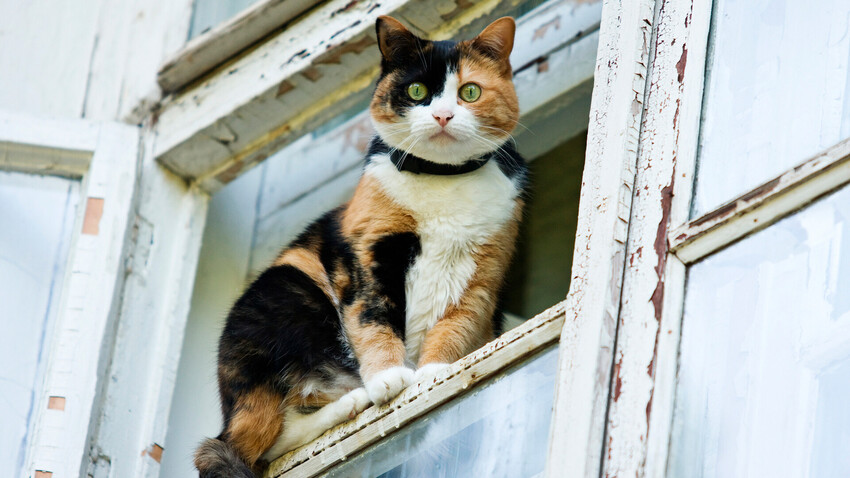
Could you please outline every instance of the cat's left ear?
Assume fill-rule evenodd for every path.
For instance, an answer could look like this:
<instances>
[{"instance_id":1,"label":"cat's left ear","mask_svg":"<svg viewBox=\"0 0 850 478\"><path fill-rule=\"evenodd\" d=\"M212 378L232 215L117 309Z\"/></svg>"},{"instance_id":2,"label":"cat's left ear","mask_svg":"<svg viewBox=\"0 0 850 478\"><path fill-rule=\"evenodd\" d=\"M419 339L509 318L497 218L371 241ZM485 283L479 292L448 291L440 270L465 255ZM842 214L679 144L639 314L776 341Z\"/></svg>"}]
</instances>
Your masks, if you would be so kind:
<instances>
[{"instance_id":1,"label":"cat's left ear","mask_svg":"<svg viewBox=\"0 0 850 478\"><path fill-rule=\"evenodd\" d=\"M503 17L496 20L483 30L472 42L475 47L492 58L499 61L508 62L513 46L516 27L514 19L510 17Z\"/></svg>"}]
</instances>

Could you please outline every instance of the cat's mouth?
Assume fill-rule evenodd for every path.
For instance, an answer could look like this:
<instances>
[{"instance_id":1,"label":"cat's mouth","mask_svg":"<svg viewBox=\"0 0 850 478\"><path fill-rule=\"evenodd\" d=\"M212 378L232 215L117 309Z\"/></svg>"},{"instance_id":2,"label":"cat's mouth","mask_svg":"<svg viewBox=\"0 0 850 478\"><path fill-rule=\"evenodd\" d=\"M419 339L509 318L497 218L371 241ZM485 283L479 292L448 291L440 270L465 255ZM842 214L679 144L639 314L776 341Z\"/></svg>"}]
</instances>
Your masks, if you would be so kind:
<instances>
[{"instance_id":1,"label":"cat's mouth","mask_svg":"<svg viewBox=\"0 0 850 478\"><path fill-rule=\"evenodd\" d=\"M439 132L430 136L429 140L441 141L446 142L451 141L455 141L458 139L446 131L443 130Z\"/></svg>"}]
</instances>

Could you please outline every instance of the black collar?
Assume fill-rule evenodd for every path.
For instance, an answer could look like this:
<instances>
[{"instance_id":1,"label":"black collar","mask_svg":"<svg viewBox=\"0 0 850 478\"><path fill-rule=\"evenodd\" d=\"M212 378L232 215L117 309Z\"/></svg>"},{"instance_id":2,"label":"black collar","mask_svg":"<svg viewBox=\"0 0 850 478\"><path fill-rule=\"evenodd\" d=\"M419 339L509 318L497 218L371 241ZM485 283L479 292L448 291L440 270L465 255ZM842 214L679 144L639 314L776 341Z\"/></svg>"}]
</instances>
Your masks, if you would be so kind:
<instances>
[{"instance_id":1,"label":"black collar","mask_svg":"<svg viewBox=\"0 0 850 478\"><path fill-rule=\"evenodd\" d=\"M447 175L458 175L468 173L477 170L486 164L493 154L488 154L478 159L470 160L458 165L435 163L402 151L393 150L390 156L393 163L399 171L408 171L416 174Z\"/></svg>"}]
</instances>

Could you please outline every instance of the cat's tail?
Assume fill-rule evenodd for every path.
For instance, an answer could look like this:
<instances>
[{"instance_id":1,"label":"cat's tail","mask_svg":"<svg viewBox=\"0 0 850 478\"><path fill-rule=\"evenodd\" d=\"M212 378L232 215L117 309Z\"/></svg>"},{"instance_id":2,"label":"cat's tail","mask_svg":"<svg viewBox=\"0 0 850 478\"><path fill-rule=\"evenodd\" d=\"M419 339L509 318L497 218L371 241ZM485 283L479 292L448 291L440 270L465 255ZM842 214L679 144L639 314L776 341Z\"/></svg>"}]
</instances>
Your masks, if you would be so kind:
<instances>
[{"instance_id":1,"label":"cat's tail","mask_svg":"<svg viewBox=\"0 0 850 478\"><path fill-rule=\"evenodd\" d=\"M200 478L255 478L256 476L248 465L242 460L234 449L227 443L219 438L205 439L195 452L194 461L195 465L199 472Z\"/></svg>"}]
</instances>

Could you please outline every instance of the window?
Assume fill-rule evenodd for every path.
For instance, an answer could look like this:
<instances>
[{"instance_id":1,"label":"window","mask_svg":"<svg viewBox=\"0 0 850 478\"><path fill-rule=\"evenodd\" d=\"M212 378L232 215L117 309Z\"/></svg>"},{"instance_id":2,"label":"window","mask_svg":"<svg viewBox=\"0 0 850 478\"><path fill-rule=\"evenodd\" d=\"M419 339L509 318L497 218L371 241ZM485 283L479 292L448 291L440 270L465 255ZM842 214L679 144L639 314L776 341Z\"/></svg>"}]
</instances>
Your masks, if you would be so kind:
<instances>
[{"instance_id":1,"label":"window","mask_svg":"<svg viewBox=\"0 0 850 478\"><path fill-rule=\"evenodd\" d=\"M271 466L281 473L310 474L322 472L345 457L362 456L364 466L391 466L380 455L388 452L381 431L388 435L398 423L411 433L427 433L419 426L479 405L476 397L492 397L495 392L522 376L545 377L534 397L541 402L533 417L539 425L526 430L537 442L536 474L545 468L558 364L556 343L564 320L564 298L568 290L585 148L585 140L598 34L599 3L577 5L558 1L542 3L536 10L523 3L513 60L524 125L514 132L520 151L531 160L534 189L516 263L511 275L514 292L505 306L510 316L505 337L458 363L432 390L410 389L390 407L372 408L353 421ZM162 476L183 476L193 470L188 458L202 435L215 436L220 418L215 387L214 354L218 331L225 313L244 285L231 275L250 276L265 268L287 242L320 214L348 199L361 174L362 160L372 131L366 108L372 90L363 89L338 106L337 113L219 191L220 186L243 172L252 159L241 160L236 167L217 165L208 173L199 170L180 155L167 153L164 161L179 168L195 168L199 183L215 186L200 263L200 272L186 334L167 436L168 451L163 457ZM463 429L436 427L456 447L462 447L464 434L479 433L493 423L483 415ZM507 413L520 405L501 408L495 403L489 413ZM489 445L493 451L506 445L495 438ZM287 80L299 88L313 88L297 79ZM469 31L480 29L488 21L482 20ZM504 368L512 366L514 371L505 376ZM415 398L423 393L429 401Z\"/></svg>"},{"instance_id":2,"label":"window","mask_svg":"<svg viewBox=\"0 0 850 478\"><path fill-rule=\"evenodd\" d=\"M0 180L0 250L0 277L4 307L3 368L0 392L10 412L0 437L5 446L1 459L4 469L15 470L15 475L30 476L37 472L76 475L85 464L89 423L98 406L97 395L107 384L99 370L112 339L113 297L122 285L126 234L129 230L137 160L138 129L111 123L45 120L7 113L0 115Z\"/></svg>"},{"instance_id":3,"label":"window","mask_svg":"<svg viewBox=\"0 0 850 478\"><path fill-rule=\"evenodd\" d=\"M7 409L0 438L3 448L0 459L3 469L12 470L15 475L24 474L27 445L33 432L32 414L40 396L44 369L56 311L59 307L58 303L77 205L79 200L79 182L71 179L37 176L13 172L0 172L0 224L6 225L0 230L0 299L4 306L4 333L0 339L0 360L4 365L0 378L0 395ZM54 407L59 407L64 398L54 397Z\"/></svg>"},{"instance_id":4,"label":"window","mask_svg":"<svg viewBox=\"0 0 850 478\"><path fill-rule=\"evenodd\" d=\"M653 54L642 127L636 184L627 249L629 263L624 280L605 442L603 473L624 476L844 476L847 416L835 397L846 394L846 365L850 352L844 299L846 199L850 177L850 132L847 128L848 66L847 20L850 9L844 2L826 2L814 9L802 9L794 2L736 2L719 0L661 7L654 18Z\"/></svg>"}]
</instances>

